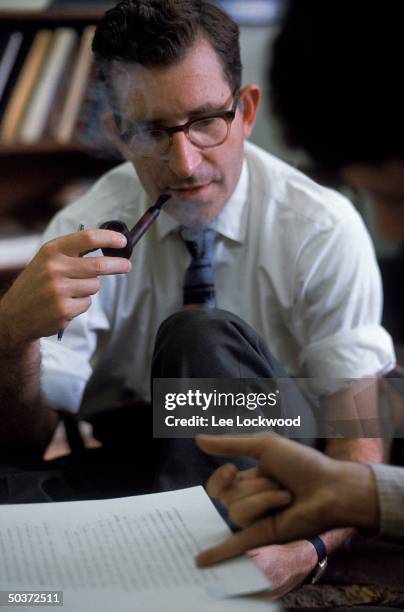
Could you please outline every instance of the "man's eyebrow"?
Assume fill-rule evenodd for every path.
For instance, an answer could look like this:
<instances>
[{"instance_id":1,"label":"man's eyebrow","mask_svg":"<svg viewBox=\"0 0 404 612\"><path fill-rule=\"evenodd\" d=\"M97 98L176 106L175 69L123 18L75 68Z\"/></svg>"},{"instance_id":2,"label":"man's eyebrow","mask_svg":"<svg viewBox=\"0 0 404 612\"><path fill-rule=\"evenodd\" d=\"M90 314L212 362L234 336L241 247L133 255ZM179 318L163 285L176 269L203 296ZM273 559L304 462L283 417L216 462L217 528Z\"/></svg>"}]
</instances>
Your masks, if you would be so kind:
<instances>
[{"instance_id":1,"label":"man's eyebrow","mask_svg":"<svg viewBox=\"0 0 404 612\"><path fill-rule=\"evenodd\" d=\"M208 115L214 113L221 112L226 110L226 103L220 104L206 103L190 110L186 114L190 119L201 116ZM146 129L156 127L164 126L167 122L165 119L156 117L157 118L150 118L140 119L134 122L137 126Z\"/></svg>"},{"instance_id":2,"label":"man's eyebrow","mask_svg":"<svg viewBox=\"0 0 404 612\"><path fill-rule=\"evenodd\" d=\"M225 101L222 105L210 103L204 104L191 110L188 114L188 116L192 117L194 116L212 113L219 112L226 110L226 106Z\"/></svg>"}]
</instances>

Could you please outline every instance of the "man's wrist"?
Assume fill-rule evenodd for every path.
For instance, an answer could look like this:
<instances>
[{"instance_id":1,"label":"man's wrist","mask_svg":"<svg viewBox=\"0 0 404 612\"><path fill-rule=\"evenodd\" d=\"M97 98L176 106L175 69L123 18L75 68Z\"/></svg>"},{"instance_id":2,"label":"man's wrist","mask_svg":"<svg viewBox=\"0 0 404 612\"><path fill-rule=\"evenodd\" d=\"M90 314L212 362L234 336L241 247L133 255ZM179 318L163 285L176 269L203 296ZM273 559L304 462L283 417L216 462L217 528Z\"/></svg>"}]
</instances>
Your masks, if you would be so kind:
<instances>
[{"instance_id":1,"label":"man's wrist","mask_svg":"<svg viewBox=\"0 0 404 612\"><path fill-rule=\"evenodd\" d=\"M10 353L14 350L12 337L11 336L11 327L4 303L5 297L0 302L0 350L1 354L6 354Z\"/></svg>"},{"instance_id":2,"label":"man's wrist","mask_svg":"<svg viewBox=\"0 0 404 612\"><path fill-rule=\"evenodd\" d=\"M32 343L29 341L25 341L16 334L15 335L15 330L18 326L18 321L8 314L7 310L1 300L0 303L0 355L4 358L12 359L21 356L29 347Z\"/></svg>"},{"instance_id":3,"label":"man's wrist","mask_svg":"<svg viewBox=\"0 0 404 612\"><path fill-rule=\"evenodd\" d=\"M321 537L317 537L309 539L308 541L313 547L316 553L316 564L312 572L308 576L305 582L311 584L316 584L321 578L327 567L328 561L327 549L325 544Z\"/></svg>"}]
</instances>

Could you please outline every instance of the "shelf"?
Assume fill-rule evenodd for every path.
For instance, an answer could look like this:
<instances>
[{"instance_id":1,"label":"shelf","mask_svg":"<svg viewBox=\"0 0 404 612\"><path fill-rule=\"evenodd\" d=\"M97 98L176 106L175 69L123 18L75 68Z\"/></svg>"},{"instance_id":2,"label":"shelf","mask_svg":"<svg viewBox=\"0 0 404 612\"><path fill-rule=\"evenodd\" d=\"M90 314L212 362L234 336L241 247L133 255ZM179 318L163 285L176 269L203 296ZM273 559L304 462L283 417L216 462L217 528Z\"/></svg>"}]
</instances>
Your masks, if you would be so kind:
<instances>
[{"instance_id":1,"label":"shelf","mask_svg":"<svg viewBox=\"0 0 404 612\"><path fill-rule=\"evenodd\" d=\"M118 163L121 158L116 154L109 155L107 143L105 149L98 141L92 148L75 139L65 145L48 139L43 139L31 144L16 143L11 145L0 145L1 174L0 179L0 219L10 215L28 222L38 214L41 218L52 215L52 204L55 195L64 185L86 177L97 177ZM97 23L108 7L87 7L74 6L67 8L54 9L43 11L0 11L0 29L8 31L20 31L28 35L28 41L39 29L53 29L63 27L73 28L81 34L88 25Z\"/></svg>"},{"instance_id":2,"label":"shelf","mask_svg":"<svg viewBox=\"0 0 404 612\"><path fill-rule=\"evenodd\" d=\"M72 142L65 144L60 144L51 140L41 140L40 142L29 144L15 144L8 146L0 146L0 158L19 156L46 155L69 155L76 154L80 156L87 156L91 157L95 156L100 157L99 152L99 144L93 149L90 147L84 147L79 143Z\"/></svg>"},{"instance_id":3,"label":"shelf","mask_svg":"<svg viewBox=\"0 0 404 612\"><path fill-rule=\"evenodd\" d=\"M32 25L37 25L42 24L49 27L64 26L76 27L92 23L96 23L101 18L105 11L98 9L93 9L79 10L75 8L70 9L33 12L10 11L4 12L0 11L0 24L11 27L26 28Z\"/></svg>"},{"instance_id":4,"label":"shelf","mask_svg":"<svg viewBox=\"0 0 404 612\"><path fill-rule=\"evenodd\" d=\"M119 158L94 156L94 152L69 146L65 147L41 144L28 148L21 149L17 147L8 150L6 155L4 150L0 152L2 175L0 182L0 216L13 215L21 215L25 208L40 207L42 202L46 202L64 185L74 180L92 176L97 177L121 162Z\"/></svg>"}]
</instances>

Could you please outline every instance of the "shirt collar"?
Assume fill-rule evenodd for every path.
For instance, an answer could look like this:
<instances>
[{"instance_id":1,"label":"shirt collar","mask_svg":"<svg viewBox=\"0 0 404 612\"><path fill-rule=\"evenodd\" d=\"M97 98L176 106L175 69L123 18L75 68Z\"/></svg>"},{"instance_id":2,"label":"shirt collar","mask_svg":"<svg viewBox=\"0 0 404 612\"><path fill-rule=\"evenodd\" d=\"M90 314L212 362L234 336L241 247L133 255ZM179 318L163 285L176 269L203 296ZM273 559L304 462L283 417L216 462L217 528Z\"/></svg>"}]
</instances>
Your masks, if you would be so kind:
<instances>
[{"instance_id":1,"label":"shirt collar","mask_svg":"<svg viewBox=\"0 0 404 612\"><path fill-rule=\"evenodd\" d=\"M239 180L233 193L218 216L209 223L209 227L225 237L240 243L243 243L246 234L247 216L247 197L249 182L249 174L247 161L244 159ZM173 231L177 231L180 225L172 216L166 213L163 209L156 222L157 238L159 241Z\"/></svg>"}]
</instances>

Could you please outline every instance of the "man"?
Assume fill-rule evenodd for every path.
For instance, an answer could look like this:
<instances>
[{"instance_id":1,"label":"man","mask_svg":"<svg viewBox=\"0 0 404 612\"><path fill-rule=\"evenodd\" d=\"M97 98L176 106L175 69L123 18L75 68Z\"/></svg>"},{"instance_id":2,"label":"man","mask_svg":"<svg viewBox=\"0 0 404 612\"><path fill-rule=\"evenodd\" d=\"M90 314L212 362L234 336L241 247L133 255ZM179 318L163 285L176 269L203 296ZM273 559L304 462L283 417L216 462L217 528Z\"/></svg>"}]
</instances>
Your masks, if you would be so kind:
<instances>
[{"instance_id":1,"label":"man","mask_svg":"<svg viewBox=\"0 0 404 612\"><path fill-rule=\"evenodd\" d=\"M104 122L127 162L102 178L89 194L56 216L47 231L42 249L0 303L1 348L7 378L2 381L1 449L5 459L46 447L57 422L56 408L78 413L93 422L96 434L115 459L129 449L111 479L109 495L115 478L126 468L125 491L158 490L203 483L213 466L189 440L150 441L149 377L268 378L288 375L313 377L311 393L324 399L325 410L349 414L349 394L340 380L369 378L394 367L391 339L380 326L380 282L371 244L359 216L343 197L319 186L285 164L246 142L253 128L260 95L257 85L242 86L237 26L212 4L192 0L125 0L108 12L96 30L93 47L112 109ZM138 244L131 265L121 258L79 257L90 249L122 246L122 237L110 231L93 229L76 232L80 223L89 229L116 217L130 226L162 192L172 196L155 224ZM278 596L300 583L317 566L317 554L310 543L303 541L263 551L262 562ZM328 440L327 454L357 461L380 461L382 454L379 439ZM188 277L200 267L197 251L203 241L204 266L210 278L213 264L215 292L209 279L200 295ZM346 532L323 534L329 553L348 537ZM215 301L219 309L183 309L183 305ZM50 337L67 327L62 343ZM76 483L86 466L81 454L79 474L74 473ZM375 396L370 397L369 412L375 411Z\"/></svg>"},{"instance_id":2,"label":"man","mask_svg":"<svg viewBox=\"0 0 404 612\"><path fill-rule=\"evenodd\" d=\"M404 96L397 80L402 60L401 5L390 1L382 7L366 2L344 3L334 1L308 0L304 3L294 0L289 4L279 36L275 44L271 72L271 98L290 143L308 152L311 159L320 170L370 195L383 229L398 237L404 237L404 132L402 118ZM259 459L259 470L238 475L233 467L223 466L210 479L208 490L225 504L235 522L246 528L227 542L201 554L199 564L206 565L260 545L313 535L320 529L351 525L368 529L380 529L381 534L404 537L404 468L379 465L368 466L330 460L311 450L279 438L239 440L200 438L199 445L207 452L230 456L245 454ZM292 493L288 500L286 491L278 491L264 476L275 481ZM274 516L263 518L268 511L286 503L285 508ZM390 389L398 405L400 398L394 389Z\"/></svg>"}]
</instances>

